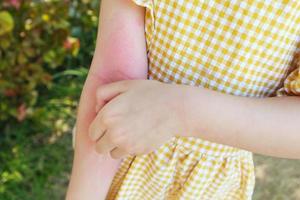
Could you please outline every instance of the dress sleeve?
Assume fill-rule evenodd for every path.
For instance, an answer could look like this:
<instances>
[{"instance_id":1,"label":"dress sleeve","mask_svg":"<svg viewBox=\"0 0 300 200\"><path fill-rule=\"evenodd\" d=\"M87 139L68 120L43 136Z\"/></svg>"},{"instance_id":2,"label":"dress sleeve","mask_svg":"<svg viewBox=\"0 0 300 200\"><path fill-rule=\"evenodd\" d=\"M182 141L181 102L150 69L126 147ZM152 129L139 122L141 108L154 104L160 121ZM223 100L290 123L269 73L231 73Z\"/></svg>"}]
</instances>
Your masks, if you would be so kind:
<instances>
[{"instance_id":1,"label":"dress sleeve","mask_svg":"<svg viewBox=\"0 0 300 200\"><path fill-rule=\"evenodd\" d=\"M291 69L284 80L282 87L277 90L276 95L277 96L300 96L300 51L295 54L295 57L292 63Z\"/></svg>"},{"instance_id":2,"label":"dress sleeve","mask_svg":"<svg viewBox=\"0 0 300 200\"><path fill-rule=\"evenodd\" d=\"M131 0L138 5L142 6L147 7L150 5L151 5L152 0Z\"/></svg>"}]
</instances>

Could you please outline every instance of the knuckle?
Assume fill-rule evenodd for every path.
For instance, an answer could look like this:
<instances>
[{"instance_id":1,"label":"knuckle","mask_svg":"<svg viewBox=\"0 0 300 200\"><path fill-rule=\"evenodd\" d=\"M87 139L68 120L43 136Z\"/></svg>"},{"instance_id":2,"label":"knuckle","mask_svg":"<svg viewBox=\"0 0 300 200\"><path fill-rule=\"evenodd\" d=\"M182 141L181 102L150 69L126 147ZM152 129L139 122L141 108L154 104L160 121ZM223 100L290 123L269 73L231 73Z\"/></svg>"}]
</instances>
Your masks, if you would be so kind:
<instances>
[{"instance_id":1,"label":"knuckle","mask_svg":"<svg viewBox=\"0 0 300 200\"><path fill-rule=\"evenodd\" d=\"M109 139L112 144L119 146L123 145L123 140L117 133L116 135L114 131L113 133L109 135Z\"/></svg>"},{"instance_id":2,"label":"knuckle","mask_svg":"<svg viewBox=\"0 0 300 200\"><path fill-rule=\"evenodd\" d=\"M123 127L117 127L119 128L114 128L113 133L115 136L120 137L120 138L125 137L126 133L126 132Z\"/></svg>"},{"instance_id":3,"label":"knuckle","mask_svg":"<svg viewBox=\"0 0 300 200\"><path fill-rule=\"evenodd\" d=\"M122 143L119 138L118 138L114 136L110 136L109 139L109 141L113 144L118 146L122 145Z\"/></svg>"},{"instance_id":4,"label":"knuckle","mask_svg":"<svg viewBox=\"0 0 300 200\"><path fill-rule=\"evenodd\" d=\"M108 125L113 123L114 119L112 117L105 113L103 113L101 117L101 120L103 124Z\"/></svg>"},{"instance_id":5,"label":"knuckle","mask_svg":"<svg viewBox=\"0 0 300 200\"><path fill-rule=\"evenodd\" d=\"M108 143L109 142L113 144L119 143L118 142L118 140L117 140L115 135L114 134L113 135L111 131L107 136Z\"/></svg>"},{"instance_id":6,"label":"knuckle","mask_svg":"<svg viewBox=\"0 0 300 200\"><path fill-rule=\"evenodd\" d=\"M100 118L103 123L107 125L117 123L115 122L119 121L119 114L116 112L110 109L109 112L104 109L107 107L104 107L101 115Z\"/></svg>"}]
</instances>

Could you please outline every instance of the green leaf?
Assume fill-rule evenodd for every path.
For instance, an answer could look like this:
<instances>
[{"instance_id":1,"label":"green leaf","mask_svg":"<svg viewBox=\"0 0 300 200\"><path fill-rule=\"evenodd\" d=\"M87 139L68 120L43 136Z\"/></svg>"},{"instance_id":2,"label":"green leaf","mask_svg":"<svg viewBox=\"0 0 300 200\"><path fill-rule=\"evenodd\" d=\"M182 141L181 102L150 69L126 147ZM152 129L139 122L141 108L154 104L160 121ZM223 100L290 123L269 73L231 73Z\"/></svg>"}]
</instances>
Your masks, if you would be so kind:
<instances>
[{"instance_id":1,"label":"green leaf","mask_svg":"<svg viewBox=\"0 0 300 200\"><path fill-rule=\"evenodd\" d=\"M85 68L80 68L78 69L74 69L74 70L72 69L63 71L63 72L58 73L53 76L54 79L59 78L63 76L74 75L72 76L84 77L88 74L88 70Z\"/></svg>"},{"instance_id":2,"label":"green leaf","mask_svg":"<svg viewBox=\"0 0 300 200\"><path fill-rule=\"evenodd\" d=\"M0 36L12 31L14 27L14 21L10 13L6 11L1 11L0 14Z\"/></svg>"}]
</instances>

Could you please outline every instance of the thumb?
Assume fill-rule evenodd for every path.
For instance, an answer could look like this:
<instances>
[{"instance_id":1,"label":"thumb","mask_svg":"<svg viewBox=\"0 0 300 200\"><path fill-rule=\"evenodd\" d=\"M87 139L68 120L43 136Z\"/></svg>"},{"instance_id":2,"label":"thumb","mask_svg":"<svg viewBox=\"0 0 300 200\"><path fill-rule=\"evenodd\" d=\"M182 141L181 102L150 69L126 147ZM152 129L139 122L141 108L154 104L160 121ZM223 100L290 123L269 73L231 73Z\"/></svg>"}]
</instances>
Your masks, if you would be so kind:
<instances>
[{"instance_id":1,"label":"thumb","mask_svg":"<svg viewBox=\"0 0 300 200\"><path fill-rule=\"evenodd\" d=\"M129 80L121 80L123 81L119 81L111 83L106 84L99 86L96 92L97 103L96 110L97 112L109 101L122 93L126 92L130 87L133 81Z\"/></svg>"}]
</instances>

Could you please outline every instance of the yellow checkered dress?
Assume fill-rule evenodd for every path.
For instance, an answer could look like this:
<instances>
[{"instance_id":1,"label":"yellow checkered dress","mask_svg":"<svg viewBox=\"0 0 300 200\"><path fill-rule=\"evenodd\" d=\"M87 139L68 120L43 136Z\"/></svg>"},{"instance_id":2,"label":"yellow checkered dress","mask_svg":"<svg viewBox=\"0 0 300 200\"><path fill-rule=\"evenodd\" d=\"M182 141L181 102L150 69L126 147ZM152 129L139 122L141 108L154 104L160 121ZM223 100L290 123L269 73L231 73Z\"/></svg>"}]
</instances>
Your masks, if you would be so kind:
<instances>
[{"instance_id":1,"label":"yellow checkered dress","mask_svg":"<svg viewBox=\"0 0 300 200\"><path fill-rule=\"evenodd\" d=\"M297 50L298 41L300 34L300 1L294 0L133 0L136 4L146 7L145 27L149 64L149 78L169 83L176 83L208 88L233 95L261 98L271 96L300 95L300 76L299 67L291 67L293 58ZM107 198L109 200L209 200L238 200L251 199L255 181L252 153L247 151L190 137L174 137L157 150L146 155L126 157L121 164L113 180Z\"/></svg>"}]
</instances>

